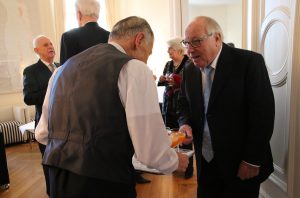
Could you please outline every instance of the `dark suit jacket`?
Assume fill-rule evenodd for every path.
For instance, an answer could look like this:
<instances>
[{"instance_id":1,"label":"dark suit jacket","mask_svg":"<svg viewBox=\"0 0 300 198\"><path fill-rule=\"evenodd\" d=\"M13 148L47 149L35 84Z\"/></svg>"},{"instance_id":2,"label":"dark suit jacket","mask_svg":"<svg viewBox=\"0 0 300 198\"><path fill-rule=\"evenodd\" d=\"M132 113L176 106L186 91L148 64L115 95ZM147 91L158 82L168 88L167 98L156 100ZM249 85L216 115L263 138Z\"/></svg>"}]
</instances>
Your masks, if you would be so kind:
<instances>
[{"instance_id":1,"label":"dark suit jacket","mask_svg":"<svg viewBox=\"0 0 300 198\"><path fill-rule=\"evenodd\" d=\"M69 58L89 48L90 47L100 43L107 43L109 35L109 32L100 27L96 22L89 22L82 27L76 28L66 32L62 34L61 42L60 63L61 65L65 63Z\"/></svg>"},{"instance_id":2,"label":"dark suit jacket","mask_svg":"<svg viewBox=\"0 0 300 198\"><path fill-rule=\"evenodd\" d=\"M52 74L52 73L44 63L40 60L38 62L25 68L23 72L23 88L24 102L28 105L35 105L36 110L35 119L35 124L36 126L40 118L42 111L42 106L46 92L48 84L48 82ZM58 63L54 63L57 65L58 67Z\"/></svg>"},{"instance_id":3,"label":"dark suit jacket","mask_svg":"<svg viewBox=\"0 0 300 198\"><path fill-rule=\"evenodd\" d=\"M267 178L273 170L272 156L269 142L273 132L275 108L273 94L264 60L260 54L240 49L232 48L224 44L218 60L213 81L207 113L206 115L211 135L214 152L214 158L219 166L224 178L231 178L236 176L241 161L244 160L249 163L261 166L259 176L255 177L261 182ZM188 124L193 128L194 144L196 154L198 173L201 165L201 152L202 136L204 124L204 108L203 104L201 72L199 68L191 64L185 67L179 102L180 117L179 121L180 125Z\"/></svg>"}]
</instances>

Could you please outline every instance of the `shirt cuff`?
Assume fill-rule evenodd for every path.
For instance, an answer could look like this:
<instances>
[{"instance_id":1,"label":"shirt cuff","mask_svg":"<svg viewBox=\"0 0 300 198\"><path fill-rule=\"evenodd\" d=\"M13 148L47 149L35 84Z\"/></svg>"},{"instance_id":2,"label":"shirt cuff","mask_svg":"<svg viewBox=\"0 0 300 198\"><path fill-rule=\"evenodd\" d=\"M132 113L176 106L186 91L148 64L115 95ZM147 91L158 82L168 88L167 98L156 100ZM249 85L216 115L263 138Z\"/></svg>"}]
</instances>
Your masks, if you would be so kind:
<instances>
[{"instance_id":1,"label":"shirt cuff","mask_svg":"<svg viewBox=\"0 0 300 198\"><path fill-rule=\"evenodd\" d=\"M258 167L259 169L260 165L255 165L247 162L243 160L243 162L249 165L254 167Z\"/></svg>"}]
</instances>

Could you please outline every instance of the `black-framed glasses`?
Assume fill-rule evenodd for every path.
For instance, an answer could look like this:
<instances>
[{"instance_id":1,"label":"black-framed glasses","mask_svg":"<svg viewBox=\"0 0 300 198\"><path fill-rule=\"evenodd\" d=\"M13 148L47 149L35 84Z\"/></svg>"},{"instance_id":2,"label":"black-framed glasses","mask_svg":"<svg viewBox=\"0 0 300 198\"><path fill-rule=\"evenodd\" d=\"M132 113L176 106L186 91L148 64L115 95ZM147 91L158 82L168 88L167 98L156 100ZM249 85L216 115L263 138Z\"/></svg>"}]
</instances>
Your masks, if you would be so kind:
<instances>
[{"instance_id":1,"label":"black-framed glasses","mask_svg":"<svg viewBox=\"0 0 300 198\"><path fill-rule=\"evenodd\" d=\"M194 47L199 47L202 43L202 42L214 34L212 33L205 35L199 38L195 39L191 41L182 40L181 43L184 47L188 48L190 46L196 48Z\"/></svg>"}]
</instances>

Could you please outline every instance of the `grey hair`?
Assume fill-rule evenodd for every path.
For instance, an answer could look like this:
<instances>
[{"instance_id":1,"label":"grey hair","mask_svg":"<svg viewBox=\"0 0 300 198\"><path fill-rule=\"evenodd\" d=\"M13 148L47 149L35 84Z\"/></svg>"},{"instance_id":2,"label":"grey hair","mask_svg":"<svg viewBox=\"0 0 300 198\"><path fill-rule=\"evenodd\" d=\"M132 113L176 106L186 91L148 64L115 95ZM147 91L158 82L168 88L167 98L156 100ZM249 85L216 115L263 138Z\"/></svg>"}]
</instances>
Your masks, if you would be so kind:
<instances>
[{"instance_id":1,"label":"grey hair","mask_svg":"<svg viewBox=\"0 0 300 198\"><path fill-rule=\"evenodd\" d=\"M39 39L45 37L43 38L47 38L47 37L43 35L40 35L36 36L33 40L33 48L36 48L38 44Z\"/></svg>"},{"instance_id":2,"label":"grey hair","mask_svg":"<svg viewBox=\"0 0 300 198\"><path fill-rule=\"evenodd\" d=\"M145 19L136 16L132 16L121 20L114 25L110 34L109 39L111 40L116 39L120 39L129 38L133 36L137 33L140 32L144 32L146 41L148 43L153 40L154 36L153 32L149 24Z\"/></svg>"},{"instance_id":3,"label":"grey hair","mask_svg":"<svg viewBox=\"0 0 300 198\"><path fill-rule=\"evenodd\" d=\"M201 17L197 17L196 20L198 19L202 19L206 22L206 26L205 27L208 34L213 33L213 34L215 33L219 33L221 36L221 41L223 41L224 37L223 32L219 24L212 18L205 16L199 16Z\"/></svg>"},{"instance_id":4,"label":"grey hair","mask_svg":"<svg viewBox=\"0 0 300 198\"><path fill-rule=\"evenodd\" d=\"M177 51L179 51L181 55L185 54L185 49L182 45L181 42L183 39L179 37L175 37L177 38L173 38L167 41L168 48L169 47L170 47Z\"/></svg>"},{"instance_id":5,"label":"grey hair","mask_svg":"<svg viewBox=\"0 0 300 198\"><path fill-rule=\"evenodd\" d=\"M99 18L100 6L99 2L95 0L76 0L75 6L78 12L79 11L80 11L82 15L87 16L93 17L98 19Z\"/></svg>"}]
</instances>

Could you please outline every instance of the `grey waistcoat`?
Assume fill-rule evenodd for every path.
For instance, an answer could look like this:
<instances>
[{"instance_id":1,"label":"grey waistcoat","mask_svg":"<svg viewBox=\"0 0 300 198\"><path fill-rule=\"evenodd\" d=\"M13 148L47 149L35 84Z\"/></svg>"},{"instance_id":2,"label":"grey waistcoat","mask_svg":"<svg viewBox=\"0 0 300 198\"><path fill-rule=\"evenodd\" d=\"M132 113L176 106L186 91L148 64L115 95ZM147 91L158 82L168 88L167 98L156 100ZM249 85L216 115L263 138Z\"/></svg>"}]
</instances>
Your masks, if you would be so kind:
<instances>
[{"instance_id":1,"label":"grey waistcoat","mask_svg":"<svg viewBox=\"0 0 300 198\"><path fill-rule=\"evenodd\" d=\"M115 182L127 183L129 184L133 182L133 173L132 158L134 151L127 125L125 111L119 96L118 81L120 71L124 65L132 58L116 49L114 46L107 44L99 44L73 57L66 62L54 78L49 101L49 141L43 159L43 164L64 169L83 176L92 177Z\"/></svg>"}]
</instances>

